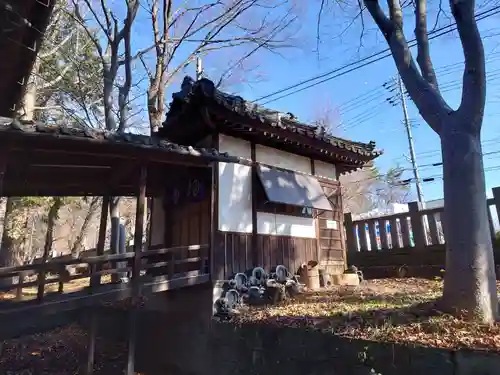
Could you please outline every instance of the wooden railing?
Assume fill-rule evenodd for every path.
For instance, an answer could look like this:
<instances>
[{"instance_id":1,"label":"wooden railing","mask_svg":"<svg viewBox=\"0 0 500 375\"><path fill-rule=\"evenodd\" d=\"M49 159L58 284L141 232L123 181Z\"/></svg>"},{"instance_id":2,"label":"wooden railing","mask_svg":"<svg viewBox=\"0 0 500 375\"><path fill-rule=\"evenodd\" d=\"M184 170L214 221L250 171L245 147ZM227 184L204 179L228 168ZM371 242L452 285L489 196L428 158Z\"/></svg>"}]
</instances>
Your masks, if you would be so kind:
<instances>
[{"instance_id":1,"label":"wooden railing","mask_svg":"<svg viewBox=\"0 0 500 375\"><path fill-rule=\"evenodd\" d=\"M0 313L27 307L41 307L55 303L67 305L67 309L94 303L97 300L101 301L122 299L131 296L133 286L138 286L142 295L209 281L208 245L193 245L168 248L158 248L135 253L131 250L121 254L109 254L98 256L85 256L85 252L80 258L71 259L67 257L55 258L45 263L37 263L21 266L0 268L0 292L3 298L0 299ZM114 274L126 274L129 279L116 282L110 277ZM48 290L53 285L57 285L57 290ZM69 272L72 267L75 272Z\"/></svg>"},{"instance_id":2,"label":"wooden railing","mask_svg":"<svg viewBox=\"0 0 500 375\"><path fill-rule=\"evenodd\" d=\"M351 213L345 214L345 224L347 247L349 252L359 252L390 251L400 249L433 247L444 244L446 239L443 222L444 218L444 208L421 209L416 201L408 204L409 212L372 218L353 220ZM493 240L495 237L495 233L491 209L498 215L500 214L500 186L493 189L494 198L487 199L489 226Z\"/></svg>"}]
</instances>

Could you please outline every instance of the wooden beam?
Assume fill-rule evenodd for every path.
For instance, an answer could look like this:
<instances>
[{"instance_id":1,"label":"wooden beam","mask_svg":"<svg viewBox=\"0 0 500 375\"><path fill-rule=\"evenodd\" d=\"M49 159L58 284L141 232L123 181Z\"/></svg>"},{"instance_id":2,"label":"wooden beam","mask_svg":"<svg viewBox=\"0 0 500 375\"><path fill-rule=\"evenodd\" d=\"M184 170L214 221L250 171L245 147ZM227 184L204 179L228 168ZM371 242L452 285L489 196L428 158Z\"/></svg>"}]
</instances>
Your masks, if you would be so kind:
<instances>
[{"instance_id":1,"label":"wooden beam","mask_svg":"<svg viewBox=\"0 0 500 375\"><path fill-rule=\"evenodd\" d=\"M133 295L136 299L139 295L141 262L142 258L142 252L144 228L145 203L146 199L147 175L147 165L141 165L136 210L135 230L134 239L134 253L135 253L132 277Z\"/></svg>"},{"instance_id":2,"label":"wooden beam","mask_svg":"<svg viewBox=\"0 0 500 375\"><path fill-rule=\"evenodd\" d=\"M257 238L258 235L257 230L258 223L257 210L257 198L256 194L258 187L257 163L256 162L256 146L255 142L251 142L251 159L252 163L251 170L251 200L252 222L252 234L251 238L252 258L253 267L258 267L258 259Z\"/></svg>"},{"instance_id":3,"label":"wooden beam","mask_svg":"<svg viewBox=\"0 0 500 375\"><path fill-rule=\"evenodd\" d=\"M130 309L128 315L128 353L127 364L126 375L135 375L135 346L136 342L137 314L137 309L134 304Z\"/></svg>"},{"instance_id":4,"label":"wooden beam","mask_svg":"<svg viewBox=\"0 0 500 375\"><path fill-rule=\"evenodd\" d=\"M90 318L89 339L87 351L87 363L85 375L92 375L93 373L95 358L95 348L97 329L97 313L96 308L92 307L91 309Z\"/></svg>"},{"instance_id":5,"label":"wooden beam","mask_svg":"<svg viewBox=\"0 0 500 375\"><path fill-rule=\"evenodd\" d=\"M98 241L96 251L96 256L102 256L104 253L105 244L107 229L107 223L108 211L110 196L105 195L102 200L101 212L99 228ZM99 274L95 276L93 274L91 277L89 290L92 293L94 286L100 285L101 281L101 275ZM101 268L101 264L96 264L92 271L99 272Z\"/></svg>"},{"instance_id":6,"label":"wooden beam","mask_svg":"<svg viewBox=\"0 0 500 375\"><path fill-rule=\"evenodd\" d=\"M145 208L146 200L147 176L147 164L142 164L140 168L140 174L137 199L134 241L134 261L132 273L132 305L129 312L128 335L128 358L126 375L135 375L135 355L136 335L137 313L137 305L140 294L140 275L142 259Z\"/></svg>"},{"instance_id":7,"label":"wooden beam","mask_svg":"<svg viewBox=\"0 0 500 375\"><path fill-rule=\"evenodd\" d=\"M38 185L16 185L4 184L3 192L2 196L6 197L29 196L43 196L47 197L56 196L103 196L107 194L118 196L136 196L137 190L130 186L121 186L111 189L104 186L83 186L75 184L66 186L51 186L48 183L42 186Z\"/></svg>"},{"instance_id":8,"label":"wooden beam","mask_svg":"<svg viewBox=\"0 0 500 375\"><path fill-rule=\"evenodd\" d=\"M224 133L230 135L232 133L239 138L248 138L248 140L263 144L278 143L277 148L289 147L295 149L295 153L308 157L312 156L316 159L328 162L332 162L333 154L337 154L341 157L351 158L355 160L368 161L373 159L372 157L358 154L348 150L333 145L329 145L323 141L315 139L278 127L274 127L264 123L258 118L243 117L231 110L210 108L220 119L226 119L228 124L225 124L221 121L216 121L219 126L219 130L224 128ZM251 128L251 130L240 130L232 128L231 124L243 124L247 128Z\"/></svg>"},{"instance_id":9,"label":"wooden beam","mask_svg":"<svg viewBox=\"0 0 500 375\"><path fill-rule=\"evenodd\" d=\"M215 259L214 254L216 250L217 243L216 238L218 231L218 218L219 212L218 208L219 176L219 163L213 163L212 168L212 176L211 199L211 219L210 228L210 247L208 255L209 257L210 277L212 282L215 282L214 278L217 273L215 267ZM212 143L211 145L213 149L219 150L219 135L216 131L212 135Z\"/></svg>"},{"instance_id":10,"label":"wooden beam","mask_svg":"<svg viewBox=\"0 0 500 375\"><path fill-rule=\"evenodd\" d=\"M62 157L60 152L49 149L26 149L17 147L11 154L15 157L9 162L16 164L21 163L29 165L69 165L85 167L110 167L114 168L124 165L123 158L118 158L111 156L104 156L97 154L85 154L68 152Z\"/></svg>"},{"instance_id":11,"label":"wooden beam","mask_svg":"<svg viewBox=\"0 0 500 375\"><path fill-rule=\"evenodd\" d=\"M3 148L5 149L0 149L0 197L4 196L4 190L3 192L4 183L5 178L6 180L6 175L8 159L9 155L8 148Z\"/></svg>"},{"instance_id":12,"label":"wooden beam","mask_svg":"<svg viewBox=\"0 0 500 375\"><path fill-rule=\"evenodd\" d=\"M58 154L61 159L70 154L74 155L106 158L112 159L116 161L138 159L167 164L172 164L190 166L197 166L206 165L211 161L209 156L200 156L171 151L154 146L142 145L132 142L125 142L103 141L99 139L61 135L57 136L41 133L29 134L21 132L4 132L0 139L0 143L7 142L12 142L12 149L22 152L26 150L32 150L35 154L39 152L49 152L54 154Z\"/></svg>"}]
</instances>

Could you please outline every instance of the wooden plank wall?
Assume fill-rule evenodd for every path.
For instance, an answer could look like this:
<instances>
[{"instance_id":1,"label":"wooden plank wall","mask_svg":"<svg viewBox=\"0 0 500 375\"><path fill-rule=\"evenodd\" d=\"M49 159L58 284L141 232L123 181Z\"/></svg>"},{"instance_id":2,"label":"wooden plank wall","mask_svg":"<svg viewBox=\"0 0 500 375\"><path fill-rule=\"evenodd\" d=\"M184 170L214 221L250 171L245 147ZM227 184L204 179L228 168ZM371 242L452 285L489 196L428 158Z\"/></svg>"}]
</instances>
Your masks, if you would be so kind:
<instances>
[{"instance_id":1,"label":"wooden plank wall","mask_svg":"<svg viewBox=\"0 0 500 375\"><path fill-rule=\"evenodd\" d=\"M171 215L172 225L171 242L168 247L201 244L206 245L210 243L210 196L208 196L203 201L190 203L177 208L173 207L167 215Z\"/></svg>"},{"instance_id":2,"label":"wooden plank wall","mask_svg":"<svg viewBox=\"0 0 500 375\"><path fill-rule=\"evenodd\" d=\"M301 264L313 260L318 261L317 240L313 238L302 238L286 236L257 235L256 246L256 253L257 264L253 264L252 257L251 234L227 232L222 232L218 231L216 235L215 248L213 253L214 257L215 271L214 279L224 280L238 272L243 272L257 266L263 267L267 272L274 266L282 264L286 266L290 272L297 272Z\"/></svg>"},{"instance_id":3,"label":"wooden plank wall","mask_svg":"<svg viewBox=\"0 0 500 375\"><path fill-rule=\"evenodd\" d=\"M343 213L341 191L341 186L339 182L325 179L319 179L320 184L329 200L332 207L332 211L320 211L316 212L317 216L317 230L320 264L325 267L330 274L339 274L344 272L346 265L346 248L344 239L343 220ZM327 221L337 221L337 228L328 228Z\"/></svg>"},{"instance_id":4,"label":"wooden plank wall","mask_svg":"<svg viewBox=\"0 0 500 375\"><path fill-rule=\"evenodd\" d=\"M210 220L210 196L208 195L203 201L190 203L177 207L165 207L165 236L164 247L171 247L197 245L210 245ZM197 250L187 250L187 249L175 254L176 260L197 257L206 257L205 251ZM183 272L199 269L202 265L198 262L191 262L186 265Z\"/></svg>"}]
</instances>

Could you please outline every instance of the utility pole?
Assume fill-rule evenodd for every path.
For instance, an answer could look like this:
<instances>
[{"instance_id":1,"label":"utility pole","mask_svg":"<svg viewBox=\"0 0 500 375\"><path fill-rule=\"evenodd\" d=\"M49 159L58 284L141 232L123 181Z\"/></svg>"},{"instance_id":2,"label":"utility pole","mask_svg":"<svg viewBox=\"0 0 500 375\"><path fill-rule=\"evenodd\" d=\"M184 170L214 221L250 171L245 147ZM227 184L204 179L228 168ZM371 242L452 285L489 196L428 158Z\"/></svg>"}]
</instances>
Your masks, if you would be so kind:
<instances>
[{"instance_id":1,"label":"utility pole","mask_svg":"<svg viewBox=\"0 0 500 375\"><path fill-rule=\"evenodd\" d=\"M422 193L421 181L419 177L418 166L416 160L416 156L414 148L413 136L412 135L411 126L408 114L405 95L404 90L403 83L399 74L398 75L398 82L399 92L402 108L403 109L404 123L406 129L409 146L411 162L415 180L418 199L419 203L422 205L424 204L423 191Z\"/></svg>"},{"instance_id":2,"label":"utility pole","mask_svg":"<svg viewBox=\"0 0 500 375\"><path fill-rule=\"evenodd\" d=\"M202 78L203 74L202 61L201 57L197 54L196 57L196 79L199 80Z\"/></svg>"}]
</instances>

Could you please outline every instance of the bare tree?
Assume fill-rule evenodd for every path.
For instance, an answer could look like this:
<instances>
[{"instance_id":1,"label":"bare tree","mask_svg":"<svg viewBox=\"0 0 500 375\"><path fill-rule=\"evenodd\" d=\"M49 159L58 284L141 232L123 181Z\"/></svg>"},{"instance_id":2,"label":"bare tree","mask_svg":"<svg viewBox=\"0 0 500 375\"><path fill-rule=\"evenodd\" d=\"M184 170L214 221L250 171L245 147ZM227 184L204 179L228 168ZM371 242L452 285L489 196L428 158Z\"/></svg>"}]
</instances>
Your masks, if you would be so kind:
<instances>
[{"instance_id":1,"label":"bare tree","mask_svg":"<svg viewBox=\"0 0 500 375\"><path fill-rule=\"evenodd\" d=\"M492 243L488 224L484 173L480 135L483 118L486 92L485 61L483 46L475 17L475 0L450 0L451 12L454 18L465 57L461 103L457 109L452 109L441 95L430 53L428 34L426 0L417 0L407 4L415 6L415 33L417 45L417 59L413 59L403 28L404 12L400 0L387 0L388 14L383 10L378 0L363 0L362 8L366 8L387 42L399 73L410 96L423 118L440 137L442 150L444 187L446 242L447 254L442 303L445 310L485 322L493 322L498 316L498 301L496 289Z\"/></svg>"},{"instance_id":2,"label":"bare tree","mask_svg":"<svg viewBox=\"0 0 500 375\"><path fill-rule=\"evenodd\" d=\"M129 98L133 82L132 70L133 56L131 41L131 32L140 5L139 0L124 0L125 16L123 20L119 22L116 14L105 0L100 1L98 6L92 4L91 0L72 0L74 17L86 30L88 37L92 40L102 65L104 121L107 131L126 132L131 116L129 112ZM111 197L110 202L111 230L112 231L111 246L113 252L118 252L119 219L120 215L119 209L120 197ZM99 29L97 33L92 32L92 24L97 24ZM120 68L123 75L122 84L118 83ZM90 21L84 17L85 12L89 12L92 16ZM118 107L115 106L116 89L118 98Z\"/></svg>"},{"instance_id":3,"label":"bare tree","mask_svg":"<svg viewBox=\"0 0 500 375\"><path fill-rule=\"evenodd\" d=\"M161 126L165 110L165 91L182 70L198 56L205 56L228 49L243 52L236 60L228 63L216 83L218 87L228 80L235 77L234 71L242 68L244 62L261 50L272 50L285 45L287 40L282 33L297 20L292 13L293 7L286 8L282 4L274 5L262 0L242 0L195 2L181 2L176 9L173 0L148 0L148 12L151 20L153 35L153 45L137 53L149 78L148 99L148 112L151 129L154 133ZM154 63L151 67L146 58L151 50L154 50ZM285 8L280 17L273 17L272 12L278 8Z\"/></svg>"},{"instance_id":4,"label":"bare tree","mask_svg":"<svg viewBox=\"0 0 500 375\"><path fill-rule=\"evenodd\" d=\"M404 170L398 166L390 168L384 173L380 173L379 169L373 166L369 166L354 172L341 176L339 180L342 184L343 189L342 193L345 212L350 212L354 214L360 214L371 210L375 208L385 208L392 203L400 203L404 202L409 192L408 186L398 183ZM315 113L312 123L318 127L317 131L334 136L340 135L342 131L337 110L329 101L320 107Z\"/></svg>"},{"instance_id":5,"label":"bare tree","mask_svg":"<svg viewBox=\"0 0 500 375\"><path fill-rule=\"evenodd\" d=\"M83 221L80 231L75 240L71 248L71 253L73 257L78 258L81 252L84 248L84 240L90 227L93 218L98 208L101 203L101 199L98 197L93 197L89 199L90 201L88 204L87 210L85 215Z\"/></svg>"},{"instance_id":6,"label":"bare tree","mask_svg":"<svg viewBox=\"0 0 500 375\"><path fill-rule=\"evenodd\" d=\"M64 2L57 0L55 6L42 41L42 45L40 51L37 55L29 77L25 86L24 94L17 111L18 116L23 120L41 120L48 121L55 119L60 121L66 119L68 107L82 106L91 107L91 103L100 101L95 94L95 85L91 84L81 85L78 79L82 74L88 78L92 63L95 59L88 47L90 42L83 29L66 14ZM86 79L91 83L92 79Z\"/></svg>"},{"instance_id":7,"label":"bare tree","mask_svg":"<svg viewBox=\"0 0 500 375\"><path fill-rule=\"evenodd\" d=\"M131 30L136 17L139 6L139 0L125 0L126 14L121 26L115 14L107 4L105 0L101 1L99 6L92 5L90 0L72 0L74 17L86 30L88 37L92 40L102 65L103 92L104 121L107 130L121 132L125 131L129 119L128 106L128 101L132 84L132 61ZM117 82L118 74L121 67L123 67L124 80L120 86ZM115 89L118 89L118 107L115 112ZM99 25L98 33L93 32L92 23ZM92 16L91 21L83 16L88 11ZM124 54L120 51L123 46Z\"/></svg>"}]
</instances>

